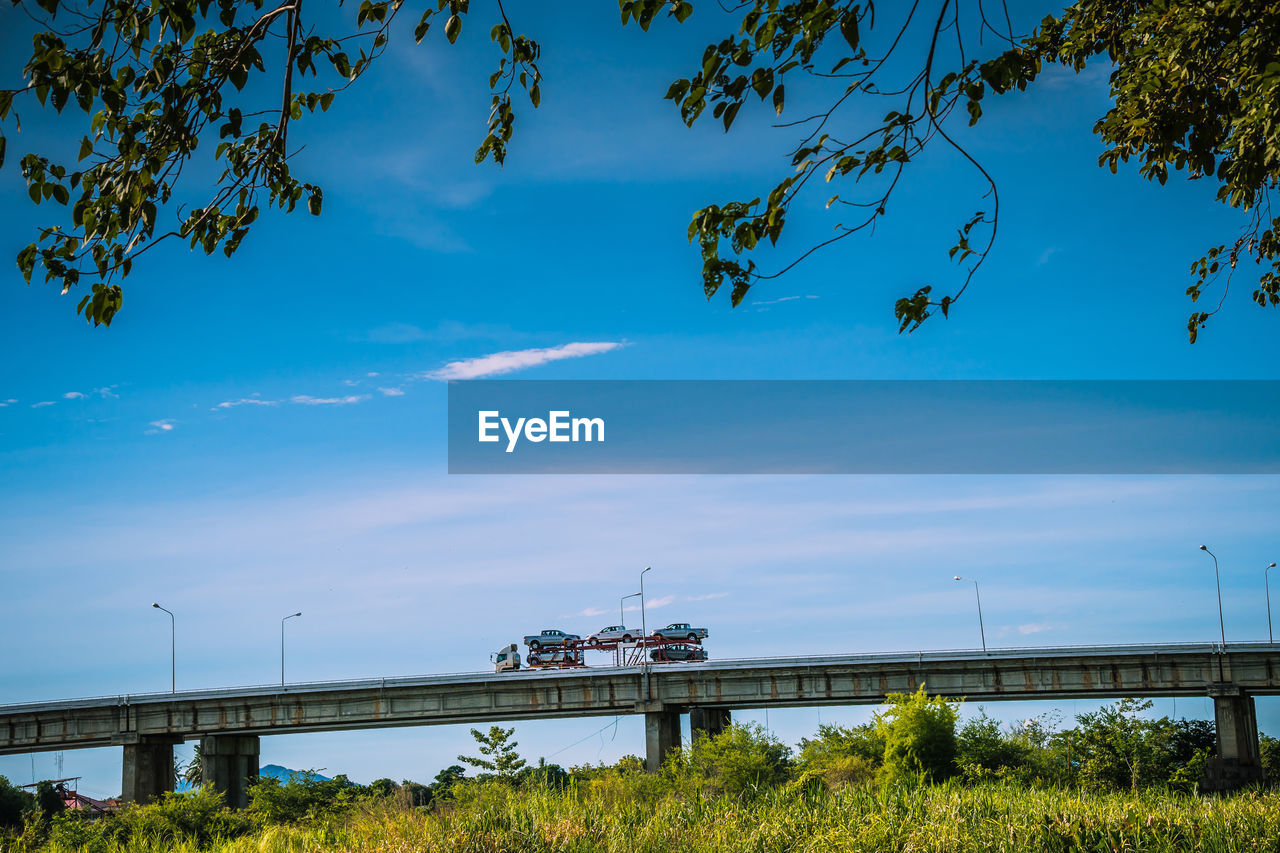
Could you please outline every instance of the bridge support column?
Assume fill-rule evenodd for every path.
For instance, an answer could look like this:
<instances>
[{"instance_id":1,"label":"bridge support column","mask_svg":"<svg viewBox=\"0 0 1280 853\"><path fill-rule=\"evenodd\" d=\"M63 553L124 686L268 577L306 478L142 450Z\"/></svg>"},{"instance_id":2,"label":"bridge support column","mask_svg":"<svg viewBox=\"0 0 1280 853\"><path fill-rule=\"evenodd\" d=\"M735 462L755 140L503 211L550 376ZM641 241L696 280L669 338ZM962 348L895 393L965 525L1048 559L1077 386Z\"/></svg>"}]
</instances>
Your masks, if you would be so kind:
<instances>
[{"instance_id":1,"label":"bridge support column","mask_svg":"<svg viewBox=\"0 0 1280 853\"><path fill-rule=\"evenodd\" d=\"M233 809L245 808L248 804L248 786L257 779L259 772L260 740L258 736L211 735L201 738L201 756L203 767L202 784L224 794L225 805Z\"/></svg>"},{"instance_id":2,"label":"bridge support column","mask_svg":"<svg viewBox=\"0 0 1280 853\"><path fill-rule=\"evenodd\" d=\"M156 800L165 792L173 792L175 788L174 738L151 739L138 737L133 742L123 743L122 786L122 800L141 804Z\"/></svg>"},{"instance_id":3,"label":"bridge support column","mask_svg":"<svg viewBox=\"0 0 1280 853\"><path fill-rule=\"evenodd\" d=\"M691 736L694 741L700 736L707 737L713 737L721 733L731 722L731 714L729 709L696 706L689 709Z\"/></svg>"},{"instance_id":4,"label":"bridge support column","mask_svg":"<svg viewBox=\"0 0 1280 853\"><path fill-rule=\"evenodd\" d=\"M1207 761L1205 777L1199 786L1203 792L1230 790L1265 780L1265 774L1261 764L1254 698L1244 694L1237 688L1223 685L1210 691L1213 697L1217 738L1217 755Z\"/></svg>"},{"instance_id":5,"label":"bridge support column","mask_svg":"<svg viewBox=\"0 0 1280 853\"><path fill-rule=\"evenodd\" d=\"M657 772L668 754L680 746L680 716L679 711L662 711L645 712L646 754L646 769L650 772Z\"/></svg>"}]
</instances>

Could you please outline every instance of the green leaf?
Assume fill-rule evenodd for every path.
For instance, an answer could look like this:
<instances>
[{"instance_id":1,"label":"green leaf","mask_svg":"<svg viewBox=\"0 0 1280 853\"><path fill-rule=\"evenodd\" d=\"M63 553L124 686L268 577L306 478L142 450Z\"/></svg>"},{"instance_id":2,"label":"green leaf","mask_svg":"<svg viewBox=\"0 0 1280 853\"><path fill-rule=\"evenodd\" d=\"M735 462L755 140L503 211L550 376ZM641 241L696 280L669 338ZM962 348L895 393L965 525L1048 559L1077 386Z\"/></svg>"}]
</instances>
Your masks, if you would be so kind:
<instances>
[{"instance_id":1,"label":"green leaf","mask_svg":"<svg viewBox=\"0 0 1280 853\"><path fill-rule=\"evenodd\" d=\"M784 104L784 85L778 85L773 92L772 102L777 115L782 115Z\"/></svg>"},{"instance_id":2,"label":"green leaf","mask_svg":"<svg viewBox=\"0 0 1280 853\"><path fill-rule=\"evenodd\" d=\"M415 42L420 43L427 33L430 26L430 18L434 10L427 9L423 14L414 31Z\"/></svg>"},{"instance_id":3,"label":"green leaf","mask_svg":"<svg viewBox=\"0 0 1280 853\"><path fill-rule=\"evenodd\" d=\"M445 35L450 44L455 43L460 33L462 25L461 19L458 15L454 14L447 21L445 27Z\"/></svg>"},{"instance_id":4,"label":"green leaf","mask_svg":"<svg viewBox=\"0 0 1280 853\"><path fill-rule=\"evenodd\" d=\"M856 52L859 47L859 33L857 16L859 11L857 7L853 7L840 22L840 31L851 49Z\"/></svg>"}]
</instances>

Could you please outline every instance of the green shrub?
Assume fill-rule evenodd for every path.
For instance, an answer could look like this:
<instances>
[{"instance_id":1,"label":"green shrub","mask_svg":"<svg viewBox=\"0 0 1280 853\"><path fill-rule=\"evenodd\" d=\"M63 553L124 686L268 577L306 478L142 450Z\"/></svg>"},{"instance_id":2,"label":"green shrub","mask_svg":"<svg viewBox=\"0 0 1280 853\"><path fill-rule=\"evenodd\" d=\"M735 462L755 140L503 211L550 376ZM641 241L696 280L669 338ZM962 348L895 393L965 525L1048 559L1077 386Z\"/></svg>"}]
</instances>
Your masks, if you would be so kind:
<instances>
[{"instance_id":1,"label":"green shrub","mask_svg":"<svg viewBox=\"0 0 1280 853\"><path fill-rule=\"evenodd\" d=\"M129 804L114 814L90 820L87 815L71 812L58 815L51 820L47 849L51 851L82 851L86 853L101 853L141 845L169 847L187 844L202 849L224 841L242 836L260 827L251 815L226 808L221 795L209 787L182 793L166 793L156 802L144 805Z\"/></svg>"},{"instance_id":2,"label":"green shrub","mask_svg":"<svg viewBox=\"0 0 1280 853\"><path fill-rule=\"evenodd\" d=\"M35 807L35 797L30 793L17 786L12 785L6 777L0 775L0 828L11 828L16 829L23 826L23 813Z\"/></svg>"},{"instance_id":3,"label":"green shrub","mask_svg":"<svg viewBox=\"0 0 1280 853\"><path fill-rule=\"evenodd\" d=\"M700 780L709 783L711 790L735 794L758 791L781 783L787 778L791 750L760 726L760 724L733 724L711 737L697 737L689 749L679 754L672 766L685 768Z\"/></svg>"},{"instance_id":4,"label":"green shrub","mask_svg":"<svg viewBox=\"0 0 1280 853\"><path fill-rule=\"evenodd\" d=\"M922 684L914 694L888 694L886 709L876 715L875 724L885 743L882 774L885 781L894 782L920 777L926 781L940 781L955 774L957 752L955 728L957 713L955 705L941 697L929 697Z\"/></svg>"},{"instance_id":5,"label":"green shrub","mask_svg":"<svg viewBox=\"0 0 1280 853\"><path fill-rule=\"evenodd\" d=\"M820 784L831 791L844 786L866 784L874 779L883 759L885 747L884 736L873 723L852 727L844 727L837 725L820 725L815 738L801 740L793 786L802 788L814 784Z\"/></svg>"},{"instance_id":6,"label":"green shrub","mask_svg":"<svg viewBox=\"0 0 1280 853\"><path fill-rule=\"evenodd\" d=\"M320 779L314 771L297 772L284 782L272 777L262 777L249 788L249 813L267 823L290 823L345 811L362 793L363 789L343 775L330 779Z\"/></svg>"}]
</instances>

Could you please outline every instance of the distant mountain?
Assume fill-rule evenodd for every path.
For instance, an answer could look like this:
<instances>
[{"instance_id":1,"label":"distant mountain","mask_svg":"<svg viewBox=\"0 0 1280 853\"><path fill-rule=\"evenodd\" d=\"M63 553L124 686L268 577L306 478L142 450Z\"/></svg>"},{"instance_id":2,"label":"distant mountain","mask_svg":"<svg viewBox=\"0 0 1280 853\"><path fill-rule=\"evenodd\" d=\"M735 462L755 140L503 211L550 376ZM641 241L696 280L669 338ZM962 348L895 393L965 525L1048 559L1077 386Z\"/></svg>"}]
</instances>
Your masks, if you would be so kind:
<instances>
[{"instance_id":1,"label":"distant mountain","mask_svg":"<svg viewBox=\"0 0 1280 853\"><path fill-rule=\"evenodd\" d=\"M283 782L287 782L295 776L300 775L306 772L287 768L276 764L269 764L260 767L259 772L260 776L276 778ZM328 781L330 777L315 773L314 778L319 781Z\"/></svg>"}]
</instances>

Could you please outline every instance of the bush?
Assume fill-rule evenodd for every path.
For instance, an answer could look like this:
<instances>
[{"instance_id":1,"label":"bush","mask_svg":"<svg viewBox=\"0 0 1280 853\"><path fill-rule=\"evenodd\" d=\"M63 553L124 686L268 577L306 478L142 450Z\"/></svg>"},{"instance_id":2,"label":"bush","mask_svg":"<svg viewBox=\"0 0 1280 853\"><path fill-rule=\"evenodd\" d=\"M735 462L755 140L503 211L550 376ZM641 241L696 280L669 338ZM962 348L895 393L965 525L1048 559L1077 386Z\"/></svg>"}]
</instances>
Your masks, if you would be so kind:
<instances>
[{"instance_id":1,"label":"bush","mask_svg":"<svg viewBox=\"0 0 1280 853\"><path fill-rule=\"evenodd\" d=\"M882 773L885 780L891 782L917 777L927 781L939 781L954 775L956 768L956 743L955 726L957 715L955 705L940 697L929 697L922 684L914 694L889 694L887 698L889 707L875 716L875 724L885 743Z\"/></svg>"},{"instance_id":2,"label":"bush","mask_svg":"<svg viewBox=\"0 0 1280 853\"><path fill-rule=\"evenodd\" d=\"M994 773L1023 765L1027 757L1027 750L1003 732L999 722L980 711L979 716L968 721L958 730L956 737L956 762L960 771L968 777L981 777L986 770Z\"/></svg>"},{"instance_id":3,"label":"bush","mask_svg":"<svg viewBox=\"0 0 1280 853\"><path fill-rule=\"evenodd\" d=\"M343 775L327 780L319 779L313 770L295 774L285 782L269 777L263 777L249 787L249 812L267 823L292 823L343 811L355 801L363 789Z\"/></svg>"},{"instance_id":4,"label":"bush","mask_svg":"<svg viewBox=\"0 0 1280 853\"><path fill-rule=\"evenodd\" d=\"M1280 784L1280 740L1264 734L1260 734L1260 759L1268 784L1273 785Z\"/></svg>"},{"instance_id":5,"label":"bush","mask_svg":"<svg viewBox=\"0 0 1280 853\"><path fill-rule=\"evenodd\" d=\"M797 766L798 774L794 784L800 788L819 783L830 790L849 785L861 785L873 780L883 759L885 744L884 738L873 723L859 726L845 727L834 725L821 725L815 738L801 740Z\"/></svg>"},{"instance_id":6,"label":"bush","mask_svg":"<svg viewBox=\"0 0 1280 853\"><path fill-rule=\"evenodd\" d=\"M188 843L203 848L224 840L238 837L260 828L252 816L226 808L221 795L209 787L190 792L165 794L156 802L144 805L129 804L115 814L92 820L80 813L64 813L54 817L49 828L49 849L98 853L142 843L160 843L167 847Z\"/></svg>"},{"instance_id":7,"label":"bush","mask_svg":"<svg viewBox=\"0 0 1280 853\"><path fill-rule=\"evenodd\" d=\"M733 724L714 736L696 738L690 749L674 756L672 767L683 766L700 780L708 782L713 790L736 794L757 791L786 781L791 750L757 724Z\"/></svg>"},{"instance_id":8,"label":"bush","mask_svg":"<svg viewBox=\"0 0 1280 853\"><path fill-rule=\"evenodd\" d=\"M35 797L30 793L16 786L12 785L6 777L0 775L0 827L17 829L23 826L23 813L35 807Z\"/></svg>"}]
</instances>

